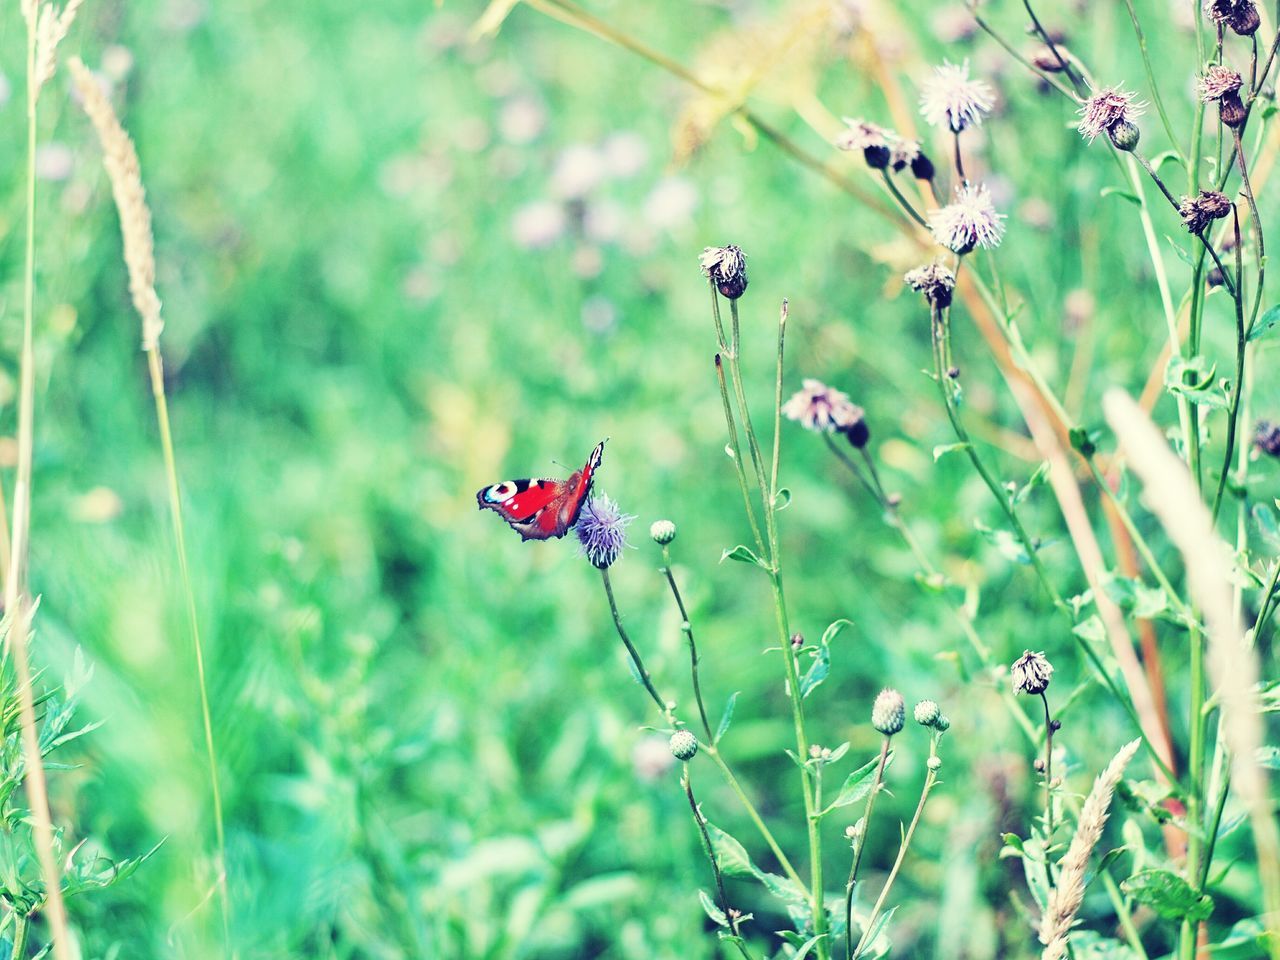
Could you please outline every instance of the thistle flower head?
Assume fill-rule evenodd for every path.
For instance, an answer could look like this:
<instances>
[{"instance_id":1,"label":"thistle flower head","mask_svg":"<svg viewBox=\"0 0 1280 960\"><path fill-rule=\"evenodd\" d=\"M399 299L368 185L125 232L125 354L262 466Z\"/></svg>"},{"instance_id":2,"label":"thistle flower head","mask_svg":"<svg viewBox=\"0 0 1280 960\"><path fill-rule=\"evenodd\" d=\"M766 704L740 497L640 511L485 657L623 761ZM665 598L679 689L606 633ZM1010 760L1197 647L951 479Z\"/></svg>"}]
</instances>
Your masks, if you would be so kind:
<instances>
[{"instance_id":1,"label":"thistle flower head","mask_svg":"<svg viewBox=\"0 0 1280 960\"><path fill-rule=\"evenodd\" d=\"M954 273L942 264L936 262L910 270L904 277L904 282L914 290L923 294L927 302L933 307L944 309L951 304L956 280Z\"/></svg>"},{"instance_id":2,"label":"thistle flower head","mask_svg":"<svg viewBox=\"0 0 1280 960\"><path fill-rule=\"evenodd\" d=\"M885 688L878 695L873 703L872 714L872 724L875 729L886 736L891 736L899 732L903 729L905 717L905 702L901 693L891 688Z\"/></svg>"},{"instance_id":3,"label":"thistle flower head","mask_svg":"<svg viewBox=\"0 0 1280 960\"><path fill-rule=\"evenodd\" d=\"M689 731L681 729L674 732L669 741L669 745L672 755L678 760L686 762L692 759L698 751L698 742L695 735Z\"/></svg>"},{"instance_id":4,"label":"thistle flower head","mask_svg":"<svg viewBox=\"0 0 1280 960\"><path fill-rule=\"evenodd\" d=\"M1259 420L1255 428L1254 444L1263 452L1274 457L1280 457L1280 426L1265 420Z\"/></svg>"},{"instance_id":5,"label":"thistle flower head","mask_svg":"<svg viewBox=\"0 0 1280 960\"><path fill-rule=\"evenodd\" d=\"M1117 87L1107 87L1096 93L1087 100L1079 111L1081 117L1077 129L1083 138L1090 143L1103 134L1110 135L1120 124L1132 124L1133 120L1144 112L1146 104L1136 101L1136 94L1124 91Z\"/></svg>"},{"instance_id":6,"label":"thistle flower head","mask_svg":"<svg viewBox=\"0 0 1280 960\"><path fill-rule=\"evenodd\" d=\"M722 247L706 247L699 258L703 274L712 280L721 294L728 299L735 300L742 296L749 284L746 268L746 256L737 245L727 245Z\"/></svg>"},{"instance_id":7,"label":"thistle flower head","mask_svg":"<svg viewBox=\"0 0 1280 960\"><path fill-rule=\"evenodd\" d=\"M969 78L969 63L966 59L960 66L947 62L934 68L934 74L923 86L920 99L920 110L927 122L934 127L944 127L954 133L959 133L968 127L980 124L984 115L990 112L994 104L994 90L986 81Z\"/></svg>"},{"instance_id":8,"label":"thistle flower head","mask_svg":"<svg viewBox=\"0 0 1280 960\"><path fill-rule=\"evenodd\" d=\"M992 249L1000 244L1004 230L1004 216L996 211L987 188L984 184L965 183L957 189L952 203L929 212L930 229L937 242L960 254L968 253L976 246Z\"/></svg>"},{"instance_id":9,"label":"thistle flower head","mask_svg":"<svg viewBox=\"0 0 1280 960\"><path fill-rule=\"evenodd\" d=\"M919 140L897 138L891 145L891 165L894 172L899 172L908 166L917 162L922 155L922 148Z\"/></svg>"},{"instance_id":10,"label":"thistle flower head","mask_svg":"<svg viewBox=\"0 0 1280 960\"><path fill-rule=\"evenodd\" d=\"M1026 650L1012 665L1011 670L1014 692L1032 695L1040 695L1047 689L1054 669L1043 653Z\"/></svg>"},{"instance_id":11,"label":"thistle flower head","mask_svg":"<svg viewBox=\"0 0 1280 960\"><path fill-rule=\"evenodd\" d=\"M1260 24L1260 16L1253 0L1204 0L1203 7L1205 16L1217 26L1225 26L1241 36L1249 36L1256 32Z\"/></svg>"},{"instance_id":12,"label":"thistle flower head","mask_svg":"<svg viewBox=\"0 0 1280 960\"><path fill-rule=\"evenodd\" d=\"M676 537L676 525L670 520L662 519L652 522L650 529L650 537L659 545L666 545L671 543Z\"/></svg>"},{"instance_id":13,"label":"thistle flower head","mask_svg":"<svg viewBox=\"0 0 1280 960\"><path fill-rule=\"evenodd\" d=\"M917 723L927 727L933 727L941 715L939 705L934 700L921 700L914 706L914 717Z\"/></svg>"},{"instance_id":14,"label":"thistle flower head","mask_svg":"<svg viewBox=\"0 0 1280 960\"><path fill-rule=\"evenodd\" d=\"M803 380L803 388L791 396L782 406L781 413L789 419L799 422L807 429L820 432L828 432L845 429L851 425L862 420L864 411L852 402L846 393L830 387L815 379L807 378Z\"/></svg>"},{"instance_id":15,"label":"thistle flower head","mask_svg":"<svg viewBox=\"0 0 1280 960\"><path fill-rule=\"evenodd\" d=\"M1194 235L1201 235L1214 220L1225 218L1232 210L1233 204L1226 195L1216 191L1201 190L1195 198L1183 197L1178 207L1178 211L1187 230Z\"/></svg>"},{"instance_id":16,"label":"thistle flower head","mask_svg":"<svg viewBox=\"0 0 1280 960\"><path fill-rule=\"evenodd\" d=\"M594 496L583 505L574 528L579 544L580 553L599 569L604 570L617 561L626 545L626 528L635 519L634 515L624 514L614 500L604 495Z\"/></svg>"},{"instance_id":17,"label":"thistle flower head","mask_svg":"<svg viewBox=\"0 0 1280 960\"><path fill-rule=\"evenodd\" d=\"M835 139L835 145L843 150L864 150L870 147L889 147L892 141L898 139L891 132L877 125L858 118L843 117L846 128Z\"/></svg>"},{"instance_id":18,"label":"thistle flower head","mask_svg":"<svg viewBox=\"0 0 1280 960\"><path fill-rule=\"evenodd\" d=\"M1220 64L1215 64L1210 66L1203 76L1199 78L1197 86L1202 100L1207 103L1221 100L1224 95L1238 93L1243 83L1243 79L1240 73Z\"/></svg>"}]
</instances>

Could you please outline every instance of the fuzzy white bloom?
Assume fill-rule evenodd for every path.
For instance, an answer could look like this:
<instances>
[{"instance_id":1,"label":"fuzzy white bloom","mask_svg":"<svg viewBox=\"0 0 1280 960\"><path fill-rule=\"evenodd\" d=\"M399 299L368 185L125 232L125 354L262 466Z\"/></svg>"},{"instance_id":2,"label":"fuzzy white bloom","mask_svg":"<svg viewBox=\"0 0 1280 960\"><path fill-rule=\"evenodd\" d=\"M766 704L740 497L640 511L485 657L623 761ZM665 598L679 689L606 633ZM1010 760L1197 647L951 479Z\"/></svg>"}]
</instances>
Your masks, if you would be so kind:
<instances>
[{"instance_id":1,"label":"fuzzy white bloom","mask_svg":"<svg viewBox=\"0 0 1280 960\"><path fill-rule=\"evenodd\" d=\"M954 201L943 207L932 210L929 214L930 229L936 241L957 253L968 253L976 246L990 249L998 246L1003 236L1005 216L996 211L988 189L984 184L966 183L957 189Z\"/></svg>"},{"instance_id":2,"label":"fuzzy white bloom","mask_svg":"<svg viewBox=\"0 0 1280 960\"><path fill-rule=\"evenodd\" d=\"M820 432L826 432L842 429L860 420L864 411L852 402L846 393L830 387L815 379L805 377L802 389L791 396L781 407L781 413L788 419L799 422L807 429Z\"/></svg>"},{"instance_id":3,"label":"fuzzy white bloom","mask_svg":"<svg viewBox=\"0 0 1280 960\"><path fill-rule=\"evenodd\" d=\"M954 133L959 133L968 127L980 124L984 115L990 112L994 105L995 91L986 81L969 78L969 63L966 59L960 66L949 62L934 68L934 75L924 84L920 99L920 110L927 122L934 127L944 127Z\"/></svg>"},{"instance_id":4,"label":"fuzzy white bloom","mask_svg":"<svg viewBox=\"0 0 1280 960\"><path fill-rule=\"evenodd\" d=\"M890 132L879 126L860 119L844 117L843 121L847 128L836 137L834 143L838 148L849 151L873 148L887 148L896 137Z\"/></svg>"}]
</instances>

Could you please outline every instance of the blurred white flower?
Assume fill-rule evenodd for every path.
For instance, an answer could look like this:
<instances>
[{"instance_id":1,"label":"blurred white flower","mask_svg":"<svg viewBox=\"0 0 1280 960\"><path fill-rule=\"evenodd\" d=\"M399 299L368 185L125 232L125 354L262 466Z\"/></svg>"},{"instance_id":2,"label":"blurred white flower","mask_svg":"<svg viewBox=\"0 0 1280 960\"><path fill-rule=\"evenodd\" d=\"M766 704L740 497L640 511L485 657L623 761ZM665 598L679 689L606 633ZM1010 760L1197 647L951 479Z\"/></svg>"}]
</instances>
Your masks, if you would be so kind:
<instances>
[{"instance_id":1,"label":"blurred white flower","mask_svg":"<svg viewBox=\"0 0 1280 960\"><path fill-rule=\"evenodd\" d=\"M498 126L501 137L509 143L519 145L531 142L542 132L546 121L546 112L540 101L532 97L523 95L509 99L504 103L499 115Z\"/></svg>"},{"instance_id":2,"label":"blurred white flower","mask_svg":"<svg viewBox=\"0 0 1280 960\"><path fill-rule=\"evenodd\" d=\"M117 44L113 44L104 49L101 57L100 68L103 74L114 83L121 83L129 76L134 66L134 57L132 53L127 47Z\"/></svg>"},{"instance_id":3,"label":"blurred white flower","mask_svg":"<svg viewBox=\"0 0 1280 960\"><path fill-rule=\"evenodd\" d=\"M597 243L612 243L621 237L627 222L626 212L615 200L599 199L588 202L583 215L583 229L586 236Z\"/></svg>"},{"instance_id":4,"label":"blurred white flower","mask_svg":"<svg viewBox=\"0 0 1280 960\"><path fill-rule=\"evenodd\" d=\"M514 241L520 246L526 249L541 249L551 246L564 234L567 224L566 212L561 204L548 200L539 200L526 204L517 211L513 219L512 230Z\"/></svg>"},{"instance_id":5,"label":"blurred white flower","mask_svg":"<svg viewBox=\"0 0 1280 960\"><path fill-rule=\"evenodd\" d=\"M649 152L646 142L639 134L633 131L621 131L612 135L605 140L602 149L609 174L617 178L629 178L641 172L647 164Z\"/></svg>"},{"instance_id":6,"label":"blurred white flower","mask_svg":"<svg viewBox=\"0 0 1280 960\"><path fill-rule=\"evenodd\" d=\"M652 225L660 229L673 229L685 226L690 222L699 202L698 192L693 184L684 178L672 176L660 180L647 197L644 210L645 219Z\"/></svg>"},{"instance_id":7,"label":"blurred white flower","mask_svg":"<svg viewBox=\"0 0 1280 960\"><path fill-rule=\"evenodd\" d=\"M663 777L674 766L675 761L665 738L657 735L648 735L637 741L633 748L631 757L633 770L637 778L644 781L655 781Z\"/></svg>"},{"instance_id":8,"label":"blurred white flower","mask_svg":"<svg viewBox=\"0 0 1280 960\"><path fill-rule=\"evenodd\" d=\"M591 192L605 176L606 170L603 154L596 146L585 144L575 144L564 149L558 157L551 176L550 189L551 195L564 199L580 198Z\"/></svg>"},{"instance_id":9,"label":"blurred white flower","mask_svg":"<svg viewBox=\"0 0 1280 960\"><path fill-rule=\"evenodd\" d=\"M74 163L73 153L64 143L52 142L37 147L35 162L36 176L42 180L55 181L64 181L71 175Z\"/></svg>"},{"instance_id":10,"label":"blurred white flower","mask_svg":"<svg viewBox=\"0 0 1280 960\"><path fill-rule=\"evenodd\" d=\"M583 244L577 247L572 254L571 267L575 275L582 279L591 279L599 275L603 269L604 264L602 255L598 247Z\"/></svg>"},{"instance_id":11,"label":"blurred white flower","mask_svg":"<svg viewBox=\"0 0 1280 960\"><path fill-rule=\"evenodd\" d=\"M613 302L604 296L596 294L584 299L581 310L581 318L584 328L598 334L608 333L616 327L618 315L617 309Z\"/></svg>"}]
</instances>

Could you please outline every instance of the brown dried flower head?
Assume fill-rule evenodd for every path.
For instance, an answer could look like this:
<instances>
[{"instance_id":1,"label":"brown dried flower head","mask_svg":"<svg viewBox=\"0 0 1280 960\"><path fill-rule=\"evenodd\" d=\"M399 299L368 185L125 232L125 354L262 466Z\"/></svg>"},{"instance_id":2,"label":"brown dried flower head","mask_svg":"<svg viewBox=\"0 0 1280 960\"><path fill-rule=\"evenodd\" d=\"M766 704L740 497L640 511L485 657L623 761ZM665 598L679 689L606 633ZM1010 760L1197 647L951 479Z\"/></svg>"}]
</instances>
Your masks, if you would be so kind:
<instances>
[{"instance_id":1,"label":"brown dried flower head","mask_svg":"<svg viewBox=\"0 0 1280 960\"><path fill-rule=\"evenodd\" d=\"M1198 81L1198 87L1201 98L1205 103L1218 101L1226 94L1238 93L1243 83L1243 79L1240 73L1220 64L1213 64Z\"/></svg>"},{"instance_id":2,"label":"brown dried flower head","mask_svg":"<svg viewBox=\"0 0 1280 960\"><path fill-rule=\"evenodd\" d=\"M1136 100L1136 94L1124 91L1117 87L1107 87L1091 96L1080 109L1080 119L1077 128L1082 137L1090 143L1103 134L1111 134L1120 124L1132 124L1133 120L1144 112L1145 104Z\"/></svg>"},{"instance_id":3,"label":"brown dried flower head","mask_svg":"<svg viewBox=\"0 0 1280 960\"><path fill-rule=\"evenodd\" d=\"M923 294L930 306L943 310L950 305L956 281L955 275L946 266L935 262L909 271L904 277L904 282L914 290Z\"/></svg>"},{"instance_id":4,"label":"brown dried flower head","mask_svg":"<svg viewBox=\"0 0 1280 960\"><path fill-rule=\"evenodd\" d=\"M1256 32L1261 22L1257 8L1253 0L1205 0L1203 7L1206 17L1219 26L1225 26L1239 35L1250 36Z\"/></svg>"},{"instance_id":5,"label":"brown dried flower head","mask_svg":"<svg viewBox=\"0 0 1280 960\"><path fill-rule=\"evenodd\" d=\"M1230 199L1224 194L1216 191L1202 190L1196 198L1184 197L1179 206L1179 213L1188 232L1194 235L1201 235L1214 220L1225 218L1231 212L1233 205Z\"/></svg>"},{"instance_id":6,"label":"brown dried flower head","mask_svg":"<svg viewBox=\"0 0 1280 960\"><path fill-rule=\"evenodd\" d=\"M746 268L746 256L737 245L728 245L723 247L706 247L700 256L700 264L703 274L712 280L721 294L732 301L742 297L749 283Z\"/></svg>"}]
</instances>

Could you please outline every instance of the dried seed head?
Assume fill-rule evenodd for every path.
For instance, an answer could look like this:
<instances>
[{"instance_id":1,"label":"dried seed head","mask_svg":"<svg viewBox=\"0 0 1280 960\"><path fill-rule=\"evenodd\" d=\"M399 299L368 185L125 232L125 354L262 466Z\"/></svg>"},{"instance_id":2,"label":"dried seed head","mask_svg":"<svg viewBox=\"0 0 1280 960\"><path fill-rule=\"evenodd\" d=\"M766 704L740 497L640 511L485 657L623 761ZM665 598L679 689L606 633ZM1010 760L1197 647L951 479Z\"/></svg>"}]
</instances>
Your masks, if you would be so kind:
<instances>
[{"instance_id":1,"label":"dried seed head","mask_svg":"<svg viewBox=\"0 0 1280 960\"><path fill-rule=\"evenodd\" d=\"M676 536L676 526L672 521L663 519L652 523L650 529L650 536L658 545L666 545L672 542Z\"/></svg>"},{"instance_id":2,"label":"dried seed head","mask_svg":"<svg viewBox=\"0 0 1280 960\"><path fill-rule=\"evenodd\" d=\"M1240 73L1220 64L1215 64L1210 66L1206 72L1197 82L1198 91L1202 100L1207 103L1217 101L1227 94L1238 93L1243 83L1243 79Z\"/></svg>"},{"instance_id":3,"label":"dried seed head","mask_svg":"<svg viewBox=\"0 0 1280 960\"><path fill-rule=\"evenodd\" d=\"M1204 13L1215 25L1225 26L1239 35L1250 36L1255 33L1260 25L1260 16L1253 0L1205 0Z\"/></svg>"},{"instance_id":4,"label":"dried seed head","mask_svg":"<svg viewBox=\"0 0 1280 960\"><path fill-rule=\"evenodd\" d=\"M732 301L742 296L748 285L748 278L746 268L746 256L737 245L728 245L723 247L706 247L700 257L700 263L703 274L712 280L721 294Z\"/></svg>"},{"instance_id":5,"label":"dried seed head","mask_svg":"<svg viewBox=\"0 0 1280 960\"><path fill-rule=\"evenodd\" d=\"M917 723L927 727L932 727L937 721L941 715L940 709L938 705L935 701L926 699L918 702L914 708L914 717Z\"/></svg>"},{"instance_id":6,"label":"dried seed head","mask_svg":"<svg viewBox=\"0 0 1280 960\"><path fill-rule=\"evenodd\" d=\"M864 410L851 402L846 393L830 387L815 379L807 378L803 380L803 388L794 394L783 405L780 412L789 419L800 422L806 429L822 432L840 431L862 419Z\"/></svg>"},{"instance_id":7,"label":"dried seed head","mask_svg":"<svg viewBox=\"0 0 1280 960\"><path fill-rule=\"evenodd\" d=\"M617 561L626 545L626 528L636 517L623 513L616 502L606 495L593 496L582 508L574 528L579 544L580 553L599 569L607 569Z\"/></svg>"},{"instance_id":8,"label":"dried seed head","mask_svg":"<svg viewBox=\"0 0 1280 960\"><path fill-rule=\"evenodd\" d=\"M670 738L669 745L672 755L678 760L686 762L692 759L698 751L699 745L696 737L691 731L681 729L675 732Z\"/></svg>"},{"instance_id":9,"label":"dried seed head","mask_svg":"<svg viewBox=\"0 0 1280 960\"><path fill-rule=\"evenodd\" d=\"M1106 134L1110 135L1112 130L1120 124L1132 124L1135 118L1142 115L1146 105L1136 100L1136 95L1116 87L1108 87L1090 97L1080 109L1080 119L1077 129L1084 139L1091 143L1099 136Z\"/></svg>"},{"instance_id":10,"label":"dried seed head","mask_svg":"<svg viewBox=\"0 0 1280 960\"><path fill-rule=\"evenodd\" d=\"M1223 94L1219 102L1219 117L1222 124L1232 129L1239 129L1245 122L1249 114L1238 94L1234 93Z\"/></svg>"},{"instance_id":11,"label":"dried seed head","mask_svg":"<svg viewBox=\"0 0 1280 960\"><path fill-rule=\"evenodd\" d=\"M1003 236L1005 216L996 211L987 188L984 184L966 183L956 189L955 198L952 203L929 212L929 225L935 241L959 254L966 254L978 246L989 249L998 246Z\"/></svg>"},{"instance_id":12,"label":"dried seed head","mask_svg":"<svg viewBox=\"0 0 1280 960\"><path fill-rule=\"evenodd\" d=\"M934 74L923 86L920 99L920 109L928 124L937 127L943 127L957 134L970 126L979 125L984 115L990 113L994 104L994 90L987 82L969 78L969 63L966 59L961 65L946 63L934 68Z\"/></svg>"},{"instance_id":13,"label":"dried seed head","mask_svg":"<svg viewBox=\"0 0 1280 960\"><path fill-rule=\"evenodd\" d=\"M903 730L905 715L905 702L901 693L891 688L885 688L875 699L872 710L872 725L879 732L887 736L891 736Z\"/></svg>"},{"instance_id":14,"label":"dried seed head","mask_svg":"<svg viewBox=\"0 0 1280 960\"><path fill-rule=\"evenodd\" d=\"M927 302L934 308L943 309L950 306L956 281L955 275L945 266L935 262L909 271L904 277L904 282L914 290L923 294Z\"/></svg>"},{"instance_id":15,"label":"dried seed head","mask_svg":"<svg viewBox=\"0 0 1280 960\"><path fill-rule=\"evenodd\" d=\"M1264 420L1259 420L1255 428L1254 442L1258 449L1267 454L1274 457L1280 457L1280 425Z\"/></svg>"},{"instance_id":16,"label":"dried seed head","mask_svg":"<svg viewBox=\"0 0 1280 960\"><path fill-rule=\"evenodd\" d=\"M1202 190L1196 198L1184 197L1178 209L1185 227L1192 235L1201 235L1214 220L1225 218L1231 212L1233 205L1230 199L1221 192Z\"/></svg>"},{"instance_id":17,"label":"dried seed head","mask_svg":"<svg viewBox=\"0 0 1280 960\"><path fill-rule=\"evenodd\" d=\"M1014 692L1032 695L1041 695L1049 685L1054 669L1042 652L1027 651L1013 663L1011 669Z\"/></svg>"}]
</instances>

